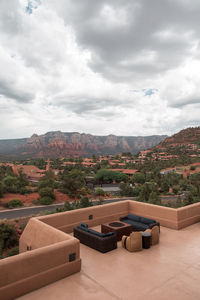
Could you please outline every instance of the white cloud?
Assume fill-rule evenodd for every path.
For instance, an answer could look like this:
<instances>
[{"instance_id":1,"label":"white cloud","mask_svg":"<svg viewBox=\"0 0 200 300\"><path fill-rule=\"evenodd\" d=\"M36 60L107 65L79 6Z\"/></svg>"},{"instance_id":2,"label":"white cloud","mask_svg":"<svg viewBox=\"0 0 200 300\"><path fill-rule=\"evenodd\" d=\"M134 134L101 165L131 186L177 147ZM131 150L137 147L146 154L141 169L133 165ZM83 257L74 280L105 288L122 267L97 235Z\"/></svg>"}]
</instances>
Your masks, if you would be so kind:
<instances>
[{"instance_id":1,"label":"white cloud","mask_svg":"<svg viewBox=\"0 0 200 300\"><path fill-rule=\"evenodd\" d=\"M200 64L199 55L199 21L200 4L195 1L188 10L188 1L180 0L176 2L169 0L164 0L161 6L160 1L154 0L150 2L140 1L105 0L101 1L81 0L59 0L29 0L1 0L0 5L0 116L1 123L0 130L0 138L5 138L29 136L34 132L39 134L54 130L87 132L95 134L140 135L163 134L171 134L184 127L198 125L200 104L199 71Z\"/></svg>"}]
</instances>

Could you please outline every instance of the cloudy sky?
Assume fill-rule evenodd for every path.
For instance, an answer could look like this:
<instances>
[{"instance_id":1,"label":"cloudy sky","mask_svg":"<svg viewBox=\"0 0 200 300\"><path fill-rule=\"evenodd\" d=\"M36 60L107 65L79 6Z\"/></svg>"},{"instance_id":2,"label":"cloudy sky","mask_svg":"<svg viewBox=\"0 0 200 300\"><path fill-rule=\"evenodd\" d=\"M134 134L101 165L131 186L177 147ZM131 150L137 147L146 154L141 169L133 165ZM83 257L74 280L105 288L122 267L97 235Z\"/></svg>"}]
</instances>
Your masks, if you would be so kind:
<instances>
[{"instance_id":1,"label":"cloudy sky","mask_svg":"<svg viewBox=\"0 0 200 300\"><path fill-rule=\"evenodd\" d=\"M7 138L28 137L34 133L42 134L48 131L59 130L68 132L75 131L101 135L113 134L120 135L133 135L172 134L183 128L200 125L200 0L194 0L48 0L0 0L0 139Z\"/></svg>"}]
</instances>

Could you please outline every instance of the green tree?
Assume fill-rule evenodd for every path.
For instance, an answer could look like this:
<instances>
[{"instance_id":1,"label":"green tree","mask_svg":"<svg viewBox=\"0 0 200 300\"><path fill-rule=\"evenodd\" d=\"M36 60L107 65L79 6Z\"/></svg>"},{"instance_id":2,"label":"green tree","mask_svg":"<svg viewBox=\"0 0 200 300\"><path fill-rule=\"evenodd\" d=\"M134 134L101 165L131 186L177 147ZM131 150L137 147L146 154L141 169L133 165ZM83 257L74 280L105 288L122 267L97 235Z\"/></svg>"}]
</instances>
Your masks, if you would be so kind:
<instances>
[{"instance_id":1,"label":"green tree","mask_svg":"<svg viewBox=\"0 0 200 300\"><path fill-rule=\"evenodd\" d=\"M148 202L152 204L161 205L161 199L159 195L154 191L152 191L149 196L149 198Z\"/></svg>"},{"instance_id":2,"label":"green tree","mask_svg":"<svg viewBox=\"0 0 200 300\"><path fill-rule=\"evenodd\" d=\"M174 185L172 188L174 194L178 194L179 191L180 193L181 187L180 189L180 185Z\"/></svg>"},{"instance_id":3,"label":"green tree","mask_svg":"<svg viewBox=\"0 0 200 300\"><path fill-rule=\"evenodd\" d=\"M51 197L47 196L43 196L40 200L40 204L43 205L49 205L53 203L53 199Z\"/></svg>"},{"instance_id":4,"label":"green tree","mask_svg":"<svg viewBox=\"0 0 200 300\"><path fill-rule=\"evenodd\" d=\"M48 179L49 178L43 178L45 179L41 179L39 182L38 186L38 190L43 189L41 188L49 187L53 189L54 187L54 179L50 178Z\"/></svg>"},{"instance_id":5,"label":"green tree","mask_svg":"<svg viewBox=\"0 0 200 300\"><path fill-rule=\"evenodd\" d=\"M30 184L29 183L26 176L23 172L23 171L22 167L19 171L19 172L18 178L19 184L21 188L26 186Z\"/></svg>"},{"instance_id":6,"label":"green tree","mask_svg":"<svg viewBox=\"0 0 200 300\"><path fill-rule=\"evenodd\" d=\"M144 184L145 182L145 174L143 173L137 173L133 175L131 181L131 182L135 184L136 183Z\"/></svg>"},{"instance_id":7,"label":"green tree","mask_svg":"<svg viewBox=\"0 0 200 300\"><path fill-rule=\"evenodd\" d=\"M74 169L64 174L62 179L61 188L62 191L72 197L75 197L80 196L81 192L81 190L85 185L84 175L80 170Z\"/></svg>"},{"instance_id":8,"label":"green tree","mask_svg":"<svg viewBox=\"0 0 200 300\"><path fill-rule=\"evenodd\" d=\"M89 201L88 197L82 197L80 200L79 204L80 208L84 208L88 207L93 206L93 203L90 201Z\"/></svg>"},{"instance_id":9,"label":"green tree","mask_svg":"<svg viewBox=\"0 0 200 300\"><path fill-rule=\"evenodd\" d=\"M55 199L55 195L53 189L50 187L43 187L45 188L41 188L39 191L39 194L42 198L47 196L48 197L52 198L50 199Z\"/></svg>"},{"instance_id":10,"label":"green tree","mask_svg":"<svg viewBox=\"0 0 200 300\"><path fill-rule=\"evenodd\" d=\"M17 177L11 176L10 175L6 176L3 180L3 184L5 188L5 191L8 192L12 193L16 193L18 192L20 187L19 182Z\"/></svg>"},{"instance_id":11,"label":"green tree","mask_svg":"<svg viewBox=\"0 0 200 300\"><path fill-rule=\"evenodd\" d=\"M18 245L18 239L13 225L8 224L4 222L2 223L0 223L0 255L2 255L3 251L10 247L12 247Z\"/></svg>"},{"instance_id":12,"label":"green tree","mask_svg":"<svg viewBox=\"0 0 200 300\"><path fill-rule=\"evenodd\" d=\"M69 210L73 210L73 208L70 203L71 202L66 201L64 205L64 210L69 211Z\"/></svg>"},{"instance_id":13,"label":"green tree","mask_svg":"<svg viewBox=\"0 0 200 300\"><path fill-rule=\"evenodd\" d=\"M167 180L163 180L161 183L161 192L168 193L169 191L170 186Z\"/></svg>"},{"instance_id":14,"label":"green tree","mask_svg":"<svg viewBox=\"0 0 200 300\"><path fill-rule=\"evenodd\" d=\"M104 190L101 188L96 188L95 191L95 195L98 196L104 196L105 194Z\"/></svg>"},{"instance_id":15,"label":"green tree","mask_svg":"<svg viewBox=\"0 0 200 300\"><path fill-rule=\"evenodd\" d=\"M158 194L157 187L158 186L153 183L146 183L142 185L141 190L137 199L139 201L144 202L148 202L149 200L150 195L153 191L154 192Z\"/></svg>"},{"instance_id":16,"label":"green tree","mask_svg":"<svg viewBox=\"0 0 200 300\"><path fill-rule=\"evenodd\" d=\"M129 185L131 184L128 183L121 183L119 187L120 187L120 195L123 196L131 197L135 196L133 187Z\"/></svg>"},{"instance_id":17,"label":"green tree","mask_svg":"<svg viewBox=\"0 0 200 300\"><path fill-rule=\"evenodd\" d=\"M100 169L95 176L95 180L99 183L101 184L106 183L112 183L113 181L120 182L126 182L128 181L128 177L127 175L117 171L113 171L109 169Z\"/></svg>"},{"instance_id":18,"label":"green tree","mask_svg":"<svg viewBox=\"0 0 200 300\"><path fill-rule=\"evenodd\" d=\"M11 208L22 207L23 206L23 202L19 199L13 199L11 200L5 204L6 207Z\"/></svg>"}]
</instances>

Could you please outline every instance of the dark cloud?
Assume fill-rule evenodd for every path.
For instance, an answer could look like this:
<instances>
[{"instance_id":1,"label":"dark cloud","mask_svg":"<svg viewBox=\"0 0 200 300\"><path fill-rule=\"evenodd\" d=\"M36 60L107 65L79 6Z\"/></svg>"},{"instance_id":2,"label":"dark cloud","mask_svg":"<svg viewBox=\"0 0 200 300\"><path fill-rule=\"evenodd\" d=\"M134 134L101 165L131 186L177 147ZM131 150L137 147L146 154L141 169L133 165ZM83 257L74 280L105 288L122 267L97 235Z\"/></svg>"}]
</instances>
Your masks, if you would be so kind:
<instances>
[{"instance_id":1,"label":"dark cloud","mask_svg":"<svg viewBox=\"0 0 200 300\"><path fill-rule=\"evenodd\" d=\"M0 95L1 95L7 98L12 99L19 102L25 102L23 103L29 102L33 99L34 95L33 94L29 92L24 89L22 88L24 87L19 88L15 87L13 83L12 85L12 82L1 82L0 80Z\"/></svg>"},{"instance_id":2,"label":"dark cloud","mask_svg":"<svg viewBox=\"0 0 200 300\"><path fill-rule=\"evenodd\" d=\"M68 97L61 99L57 98L56 105L64 107L73 112L79 115L87 115L88 113L92 113L96 115L104 115L102 114L108 115L108 114L112 115L116 114L114 110L118 107L118 108L123 107L132 107L134 99L128 99L124 100L124 98L120 99L118 99L115 97L109 97L105 98L101 97L91 97L87 96L83 97L79 96L73 96L69 97L68 95ZM104 110L108 110L107 112Z\"/></svg>"},{"instance_id":3,"label":"dark cloud","mask_svg":"<svg viewBox=\"0 0 200 300\"><path fill-rule=\"evenodd\" d=\"M171 104L171 107L178 108L182 108L188 105L200 104L200 95L199 97L189 96L191 97L180 98L182 99L177 99L174 101L175 102Z\"/></svg>"},{"instance_id":4,"label":"dark cloud","mask_svg":"<svg viewBox=\"0 0 200 300\"><path fill-rule=\"evenodd\" d=\"M186 1L177 1L167 0L163 1L155 0L148 1L142 0L133 1L113 0L108 0L96 1L90 0L84 1L80 0L76 1L68 0L66 6L66 10L62 11L66 24L72 24L73 28L75 29L78 41L81 46L91 50L92 58L90 66L93 70L112 80L120 81L134 80L134 78L142 76L156 75L168 70L176 67L181 64L190 52L193 44L199 37L199 25L200 3L195 2L188 7Z\"/></svg>"}]
</instances>

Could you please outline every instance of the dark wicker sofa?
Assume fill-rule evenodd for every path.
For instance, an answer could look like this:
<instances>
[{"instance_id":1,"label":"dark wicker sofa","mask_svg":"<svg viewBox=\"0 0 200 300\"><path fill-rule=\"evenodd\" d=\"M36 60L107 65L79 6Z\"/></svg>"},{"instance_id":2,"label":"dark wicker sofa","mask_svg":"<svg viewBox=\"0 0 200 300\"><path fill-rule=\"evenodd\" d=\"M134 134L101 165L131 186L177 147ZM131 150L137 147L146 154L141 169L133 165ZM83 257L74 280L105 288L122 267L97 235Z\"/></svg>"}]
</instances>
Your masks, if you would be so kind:
<instances>
[{"instance_id":1,"label":"dark wicker sofa","mask_svg":"<svg viewBox=\"0 0 200 300\"><path fill-rule=\"evenodd\" d=\"M75 237L80 240L81 243L86 245L90 247L103 253L105 253L112 250L117 248L117 237L115 233L114 232L105 234L96 231L89 228L87 228L86 224L81 224L74 228L73 232Z\"/></svg>"},{"instance_id":2,"label":"dark wicker sofa","mask_svg":"<svg viewBox=\"0 0 200 300\"><path fill-rule=\"evenodd\" d=\"M155 220L132 214L127 214L129 215L120 218L120 220L131 225L132 225L133 231L144 231L149 228L151 229L153 227L157 225L159 228L160 231L160 223Z\"/></svg>"}]
</instances>

